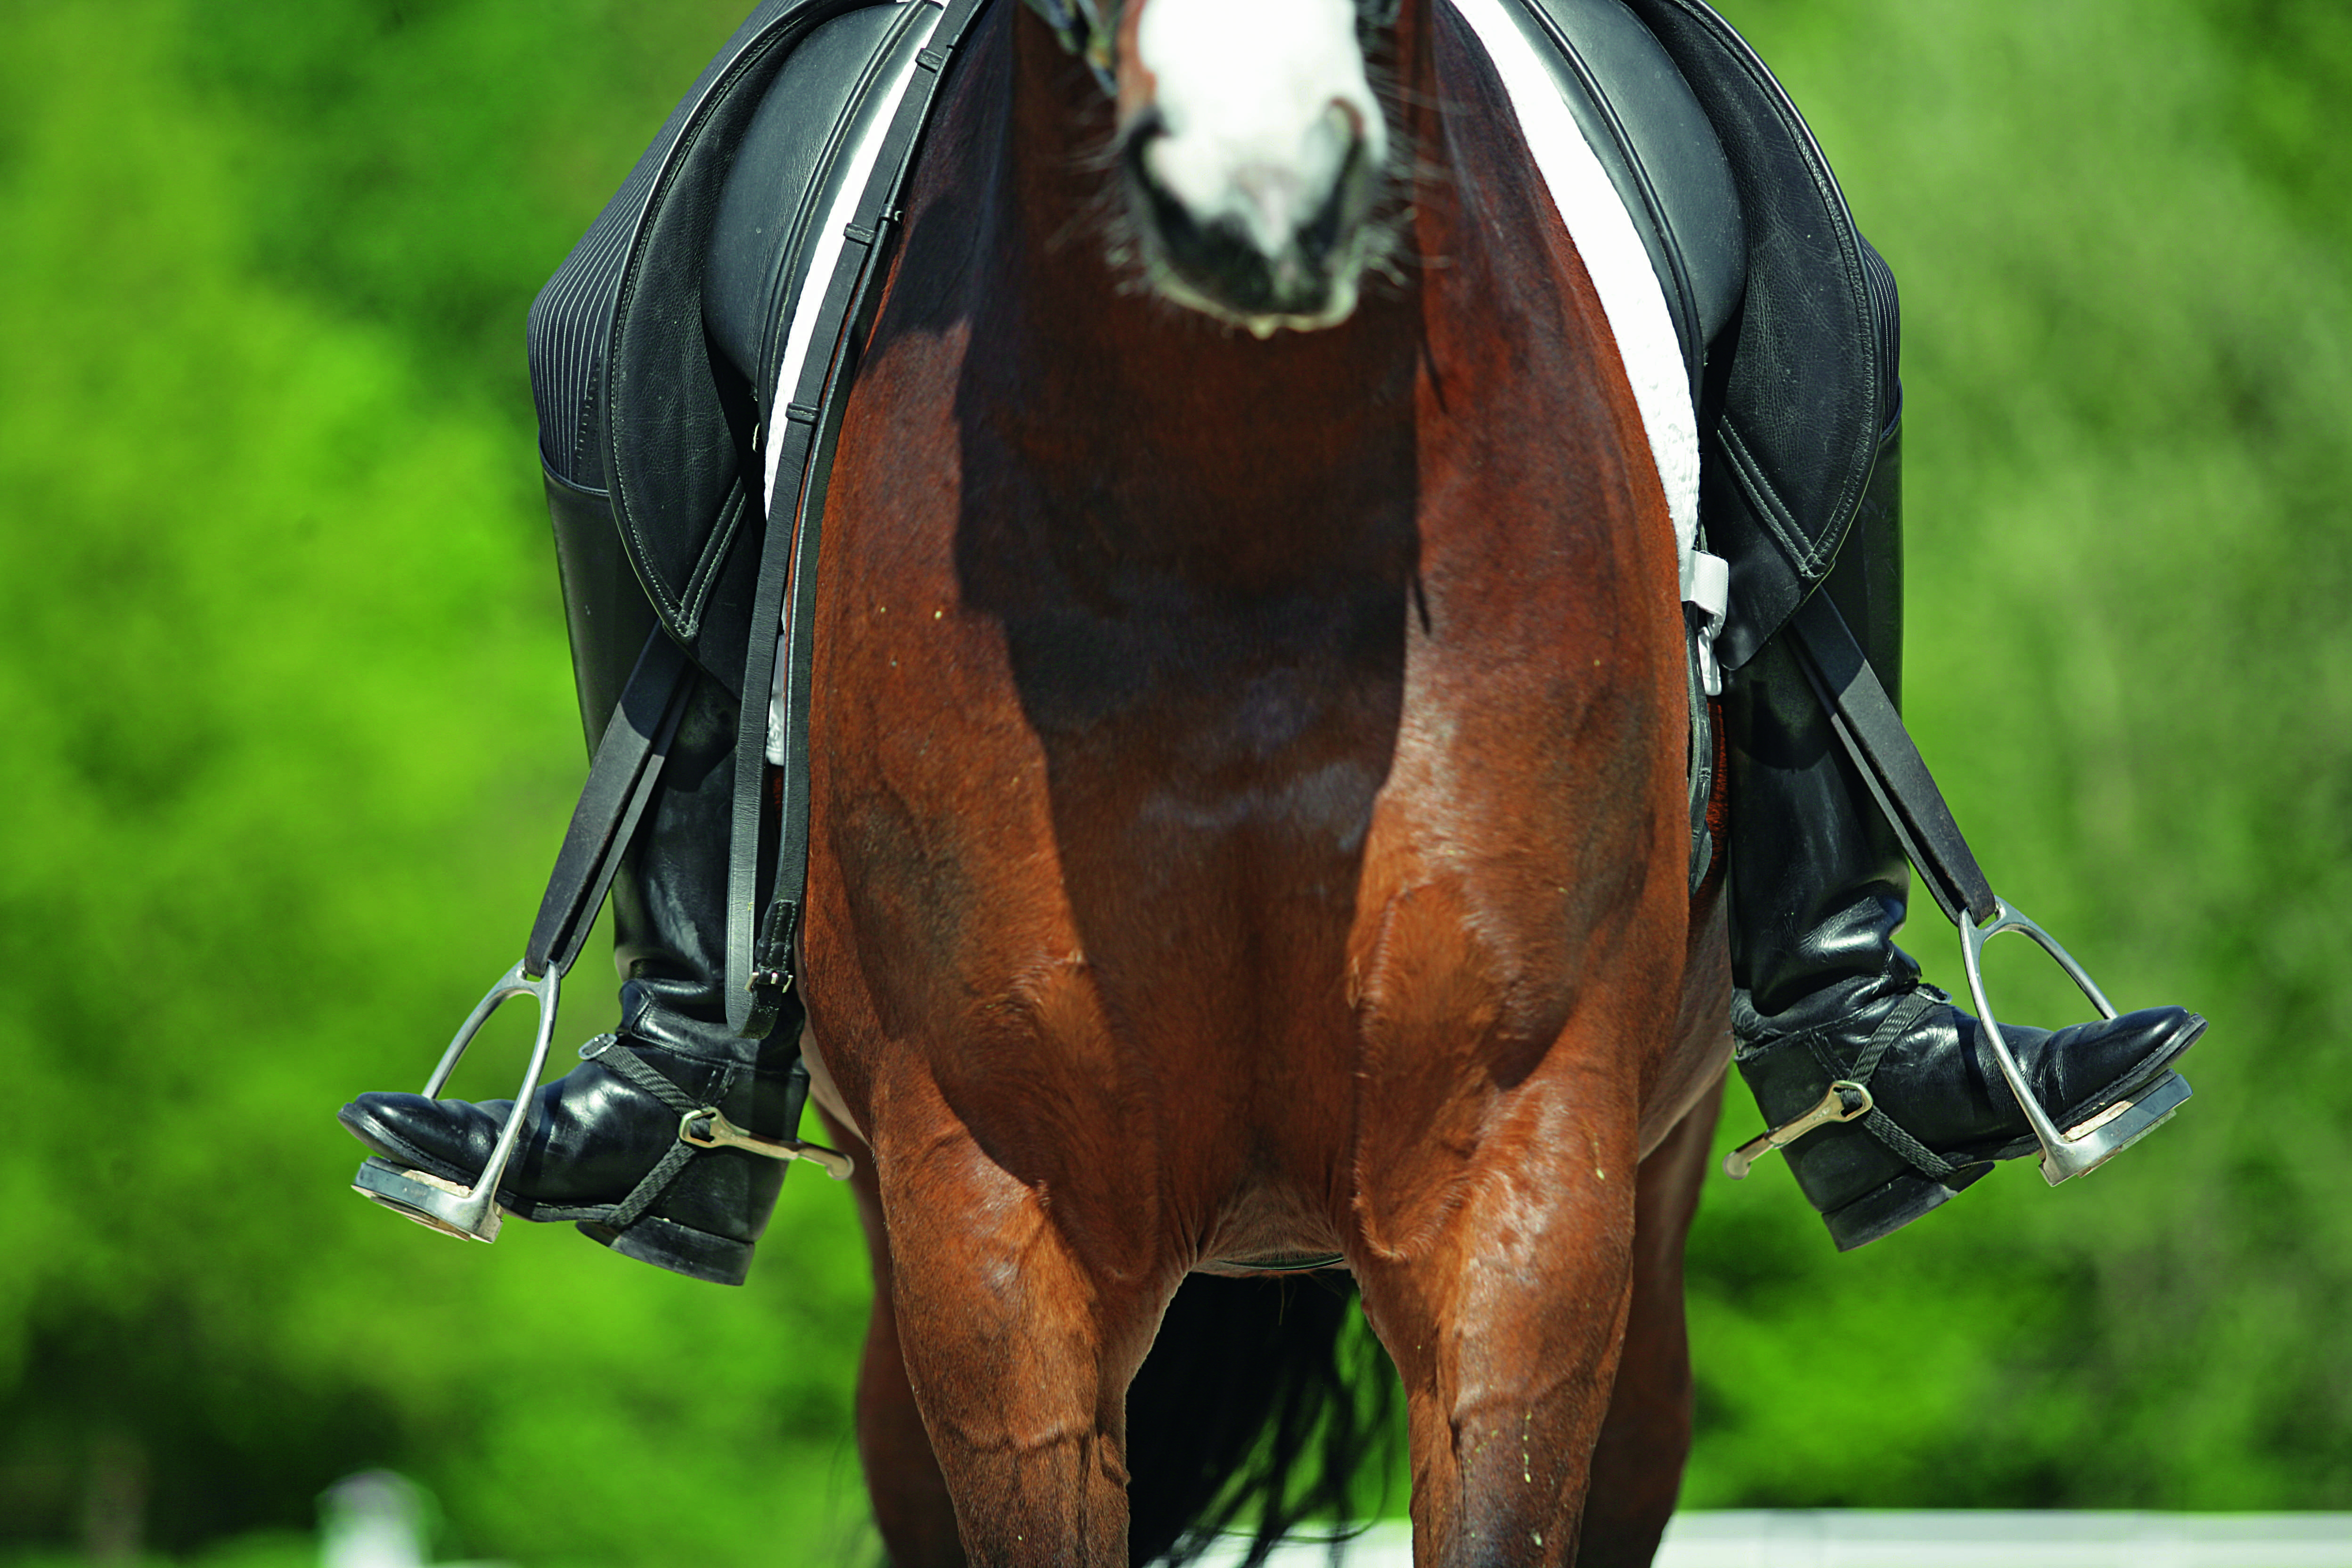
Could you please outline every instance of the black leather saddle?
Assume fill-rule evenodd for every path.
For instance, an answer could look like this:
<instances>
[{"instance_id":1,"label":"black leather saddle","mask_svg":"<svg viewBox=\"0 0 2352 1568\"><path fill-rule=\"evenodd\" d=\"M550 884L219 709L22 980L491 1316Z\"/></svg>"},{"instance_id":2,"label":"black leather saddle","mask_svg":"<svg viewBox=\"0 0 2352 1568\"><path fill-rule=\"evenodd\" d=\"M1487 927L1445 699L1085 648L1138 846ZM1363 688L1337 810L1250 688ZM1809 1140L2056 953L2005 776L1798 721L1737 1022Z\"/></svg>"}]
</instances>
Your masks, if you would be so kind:
<instances>
[{"instance_id":1,"label":"black leather saddle","mask_svg":"<svg viewBox=\"0 0 2352 1568\"><path fill-rule=\"evenodd\" d=\"M761 535L761 453L783 333L820 213L844 176L844 146L873 104L875 82L925 0L764 0L712 61L531 309L528 342L545 474L572 620L653 616L709 673L740 693ZM1727 668L1743 664L1827 574L1897 412L1894 280L1857 231L1826 162L1790 100L1744 41L1701 0L1508 0L1643 233L1691 371L1703 444L1702 521L1711 549L1732 563L1731 612L1717 649ZM583 708L593 739L626 671L584 672ZM644 606L612 586L634 575Z\"/></svg>"}]
</instances>

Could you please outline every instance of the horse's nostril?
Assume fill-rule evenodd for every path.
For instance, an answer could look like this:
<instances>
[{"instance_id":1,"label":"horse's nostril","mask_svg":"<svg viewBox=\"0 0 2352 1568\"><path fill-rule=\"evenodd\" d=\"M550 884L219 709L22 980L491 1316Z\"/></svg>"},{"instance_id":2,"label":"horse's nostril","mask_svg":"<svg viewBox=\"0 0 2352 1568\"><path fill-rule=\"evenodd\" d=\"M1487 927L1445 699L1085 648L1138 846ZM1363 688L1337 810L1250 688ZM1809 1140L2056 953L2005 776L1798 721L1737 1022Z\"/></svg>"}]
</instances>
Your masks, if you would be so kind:
<instances>
[{"instance_id":1,"label":"horse's nostril","mask_svg":"<svg viewBox=\"0 0 2352 1568\"><path fill-rule=\"evenodd\" d=\"M1347 232L1349 214L1360 209L1357 188L1365 174L1366 142L1357 132L1361 122L1349 105L1334 102L1333 110L1344 114L1350 128L1347 152L1322 203L1309 220L1300 226L1297 239L1302 251L1319 264L1325 261L1340 244Z\"/></svg>"},{"instance_id":2,"label":"horse's nostril","mask_svg":"<svg viewBox=\"0 0 2352 1568\"><path fill-rule=\"evenodd\" d=\"M1324 118L1352 148L1360 146L1365 138L1366 123L1359 106L1344 99L1334 98L1327 108Z\"/></svg>"}]
</instances>

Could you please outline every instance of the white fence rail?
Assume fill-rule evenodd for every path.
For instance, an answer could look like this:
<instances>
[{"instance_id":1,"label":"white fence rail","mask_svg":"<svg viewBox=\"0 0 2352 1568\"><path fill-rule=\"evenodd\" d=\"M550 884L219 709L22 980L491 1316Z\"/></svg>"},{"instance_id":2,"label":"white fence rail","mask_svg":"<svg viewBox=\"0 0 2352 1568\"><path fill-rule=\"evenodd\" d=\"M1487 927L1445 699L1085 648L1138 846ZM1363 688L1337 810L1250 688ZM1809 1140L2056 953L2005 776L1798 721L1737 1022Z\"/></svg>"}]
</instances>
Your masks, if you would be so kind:
<instances>
[{"instance_id":1,"label":"white fence rail","mask_svg":"<svg viewBox=\"0 0 2352 1568\"><path fill-rule=\"evenodd\" d=\"M1654 1568L2352 1568L2352 1513L2180 1514L2153 1512L1758 1510L1683 1513L1672 1521ZM1349 1545L1342 1558L1345 1568L1410 1568L1410 1535L1401 1524L1383 1524ZM1276 1568L1326 1568L1328 1547L1302 1542L1284 1548L1274 1559ZM1238 1548L1203 1558L1203 1568L1229 1568L1244 1555Z\"/></svg>"}]
</instances>

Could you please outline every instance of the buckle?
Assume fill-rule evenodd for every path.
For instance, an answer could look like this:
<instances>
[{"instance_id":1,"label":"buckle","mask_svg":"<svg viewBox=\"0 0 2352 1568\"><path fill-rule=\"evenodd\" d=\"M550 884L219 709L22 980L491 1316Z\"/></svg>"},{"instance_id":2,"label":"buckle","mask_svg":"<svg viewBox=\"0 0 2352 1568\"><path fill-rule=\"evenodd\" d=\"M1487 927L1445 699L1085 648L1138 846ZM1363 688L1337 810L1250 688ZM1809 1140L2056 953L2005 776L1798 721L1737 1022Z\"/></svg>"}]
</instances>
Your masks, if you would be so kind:
<instances>
[{"instance_id":1,"label":"buckle","mask_svg":"<svg viewBox=\"0 0 2352 1568\"><path fill-rule=\"evenodd\" d=\"M1681 558L1681 597L1685 605L1697 612L1696 622L1687 631L1698 662L1703 688L1708 697L1721 696L1724 678L1715 652L1715 642L1724 626L1727 614L1729 579L1727 562L1695 546Z\"/></svg>"},{"instance_id":2,"label":"buckle","mask_svg":"<svg viewBox=\"0 0 2352 1568\"><path fill-rule=\"evenodd\" d=\"M1745 1180L1757 1158L1790 1143L1822 1126L1856 1121L1874 1110L1874 1100L1865 1085L1853 1080L1843 1079L1832 1082L1820 1102L1799 1117L1772 1129L1726 1154L1722 1166L1725 1174L1734 1180Z\"/></svg>"}]
</instances>

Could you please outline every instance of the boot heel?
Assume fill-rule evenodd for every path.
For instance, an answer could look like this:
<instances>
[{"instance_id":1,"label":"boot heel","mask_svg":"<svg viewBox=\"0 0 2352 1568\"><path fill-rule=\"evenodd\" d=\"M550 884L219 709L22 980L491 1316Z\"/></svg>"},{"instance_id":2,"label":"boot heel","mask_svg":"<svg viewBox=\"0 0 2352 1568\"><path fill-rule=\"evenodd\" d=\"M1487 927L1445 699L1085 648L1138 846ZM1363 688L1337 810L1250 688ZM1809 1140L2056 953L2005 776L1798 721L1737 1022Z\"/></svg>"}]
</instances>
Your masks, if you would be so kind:
<instances>
[{"instance_id":1,"label":"boot heel","mask_svg":"<svg viewBox=\"0 0 2352 1568\"><path fill-rule=\"evenodd\" d=\"M575 1226L582 1234L624 1256L704 1281L740 1287L747 1278L755 1245L711 1234L650 1213L620 1228L595 1222L578 1222Z\"/></svg>"},{"instance_id":2,"label":"boot heel","mask_svg":"<svg viewBox=\"0 0 2352 1568\"><path fill-rule=\"evenodd\" d=\"M1993 1167L1989 1163L1963 1167L1943 1181L1907 1169L1854 1200L1822 1215L1840 1253L1881 1238L1923 1216L1987 1174Z\"/></svg>"}]
</instances>

